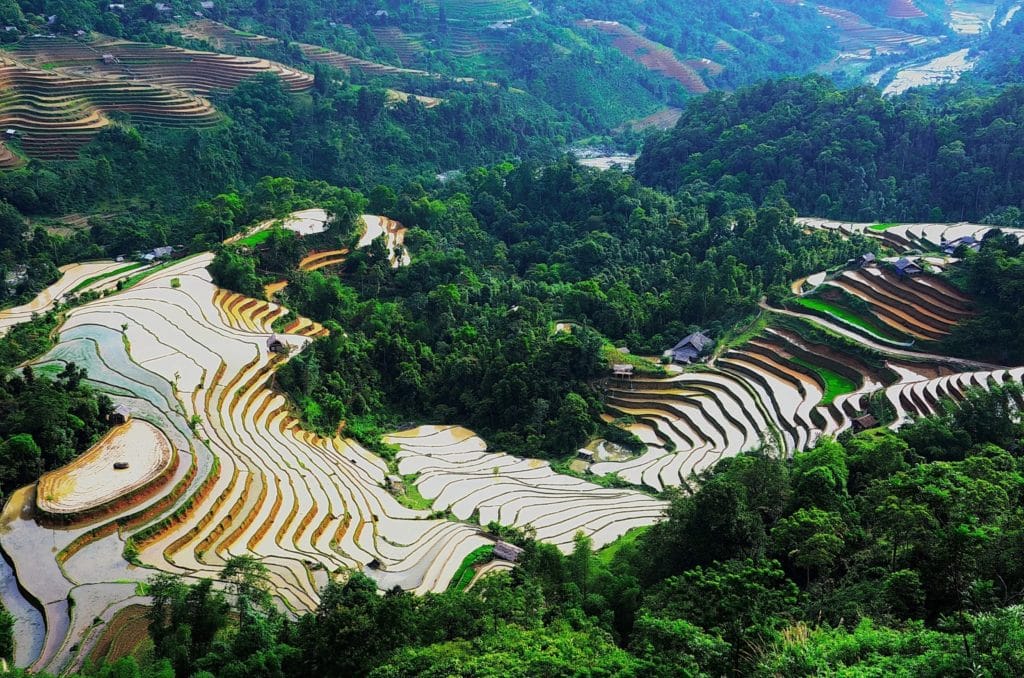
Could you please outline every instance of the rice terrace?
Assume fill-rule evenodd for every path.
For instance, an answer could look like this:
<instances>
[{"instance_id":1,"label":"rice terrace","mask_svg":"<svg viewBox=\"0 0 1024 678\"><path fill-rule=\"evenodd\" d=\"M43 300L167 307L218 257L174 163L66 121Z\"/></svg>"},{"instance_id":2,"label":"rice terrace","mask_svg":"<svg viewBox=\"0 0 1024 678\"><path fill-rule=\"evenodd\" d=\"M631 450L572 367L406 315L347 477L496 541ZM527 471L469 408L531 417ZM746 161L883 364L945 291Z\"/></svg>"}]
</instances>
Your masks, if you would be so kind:
<instances>
[{"instance_id":1,"label":"rice terrace","mask_svg":"<svg viewBox=\"0 0 1024 678\"><path fill-rule=\"evenodd\" d=\"M386 440L400 449L394 467L343 434L325 438L303 429L272 381L277 366L327 329L299 317L276 333L271 326L288 311L276 303L219 291L205 269L212 255L201 254L158 268L120 292L110 286L129 273L116 262L76 265L29 307L39 310L76 285L105 291L99 298L68 312L55 347L32 363L40 370L74 363L87 369L88 382L117 401L122 420L95 448L12 496L4 513L1 542L25 598L41 611L42 620L18 618L18 664L53 670L80 667L88 654L110 640L93 619L108 621L144 602L138 587L155 569L187 576L215 576L229 556L252 553L267 565L279 603L296 612L312 609L326 580L347 568L362 569L384 589L445 590L466 558L494 541L479 527L492 521L529 530L568 551L581 530L599 547L663 517L665 503L637 489L610 489L554 471L548 463L494 452L470 430L439 424L394 433ZM878 396L890 411L890 426L937 411L944 399L960 399L969 389L1022 381L1024 367L1011 369L944 357L916 350L972 314L970 300L931 273L900 277L880 263L814 277L785 308L765 307L756 332L733 346L721 346L709 362L661 377L629 374L610 379L607 416L641 437L648 450L637 457L614 457L600 440L588 452L590 474L615 474L637 487L696 489L697 476L719 460L765 444L781 455L813 446L819 437L866 425L868 402ZM808 219L804 226L870 234L897 248L986 233L983 226L894 225L884 230ZM906 341L884 339L840 315L795 303L833 291L863 301L850 312ZM360 248L382 235L401 253L401 226L383 217L365 216ZM321 231L327 216L323 210L305 210L277 223L304 235ZM413 483L429 508L406 508L393 495L393 477ZM302 268L314 270L342 263L347 250L307 256ZM274 225L266 222L235 239L244 243ZM477 567L481 574L513 566L505 560ZM409 262L404 252L391 265Z\"/></svg>"},{"instance_id":2,"label":"rice terrace","mask_svg":"<svg viewBox=\"0 0 1024 678\"><path fill-rule=\"evenodd\" d=\"M748 0L594 1L479 0L60 2L0 2L0 673L20 678L555 678L719 676L902 676L920 678L1024 675L1024 182L1024 0Z\"/></svg>"}]
</instances>

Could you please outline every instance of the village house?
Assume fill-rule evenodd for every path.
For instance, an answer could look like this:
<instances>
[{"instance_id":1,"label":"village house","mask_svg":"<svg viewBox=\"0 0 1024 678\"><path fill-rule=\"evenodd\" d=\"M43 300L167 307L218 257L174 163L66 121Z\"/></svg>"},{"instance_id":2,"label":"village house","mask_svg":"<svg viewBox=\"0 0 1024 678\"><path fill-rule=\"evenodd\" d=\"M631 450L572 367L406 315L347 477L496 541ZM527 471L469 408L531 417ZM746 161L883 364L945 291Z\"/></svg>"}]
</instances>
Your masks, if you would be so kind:
<instances>
[{"instance_id":1,"label":"village house","mask_svg":"<svg viewBox=\"0 0 1024 678\"><path fill-rule=\"evenodd\" d=\"M868 252L863 254L855 260L857 267L862 268L867 267L873 265L877 262L877 258L875 254L871 252Z\"/></svg>"},{"instance_id":2,"label":"village house","mask_svg":"<svg viewBox=\"0 0 1024 678\"><path fill-rule=\"evenodd\" d=\"M493 553L494 557L503 560L510 562L516 562L523 552L522 548L503 541L496 541Z\"/></svg>"},{"instance_id":3,"label":"village house","mask_svg":"<svg viewBox=\"0 0 1024 678\"><path fill-rule=\"evenodd\" d=\"M979 251L981 247L981 242L971 235L967 235L945 243L942 248L942 252L947 255L952 255L962 246L975 251Z\"/></svg>"},{"instance_id":4,"label":"village house","mask_svg":"<svg viewBox=\"0 0 1024 678\"><path fill-rule=\"evenodd\" d=\"M898 260L894 265L897 273L900 277L917 275L923 272L923 269L915 262L905 257Z\"/></svg>"},{"instance_id":5,"label":"village house","mask_svg":"<svg viewBox=\"0 0 1024 678\"><path fill-rule=\"evenodd\" d=\"M672 348L665 352L664 356L670 358L673 362L685 364L689 364L696 360L711 342L710 338L701 332L697 332L687 336L678 343Z\"/></svg>"},{"instance_id":6,"label":"village house","mask_svg":"<svg viewBox=\"0 0 1024 678\"><path fill-rule=\"evenodd\" d=\"M163 259L171 256L173 252L173 247L169 246L164 246L155 248L149 252L148 252L141 256L144 261L151 262L157 259Z\"/></svg>"},{"instance_id":7,"label":"village house","mask_svg":"<svg viewBox=\"0 0 1024 678\"><path fill-rule=\"evenodd\" d=\"M283 354L287 352L287 345L275 334L271 334L267 340L267 347L269 352L274 353Z\"/></svg>"},{"instance_id":8,"label":"village house","mask_svg":"<svg viewBox=\"0 0 1024 678\"><path fill-rule=\"evenodd\" d=\"M859 432L877 427L879 423L875 417L871 413L852 419L852 427L854 432Z\"/></svg>"},{"instance_id":9,"label":"village house","mask_svg":"<svg viewBox=\"0 0 1024 678\"><path fill-rule=\"evenodd\" d=\"M114 408L109 417L110 422L115 425L119 425L127 423L131 418L131 410L127 405L119 404Z\"/></svg>"}]
</instances>

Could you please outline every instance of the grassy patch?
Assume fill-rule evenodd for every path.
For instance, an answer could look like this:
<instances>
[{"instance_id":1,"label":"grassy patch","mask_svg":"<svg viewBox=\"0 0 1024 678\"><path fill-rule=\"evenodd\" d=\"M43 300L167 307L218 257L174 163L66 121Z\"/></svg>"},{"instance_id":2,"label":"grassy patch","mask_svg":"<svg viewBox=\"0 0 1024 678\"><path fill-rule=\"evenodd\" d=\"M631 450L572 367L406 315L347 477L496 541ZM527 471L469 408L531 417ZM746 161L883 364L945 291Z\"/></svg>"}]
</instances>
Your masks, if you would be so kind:
<instances>
[{"instance_id":1,"label":"grassy patch","mask_svg":"<svg viewBox=\"0 0 1024 678\"><path fill-rule=\"evenodd\" d=\"M242 246L254 247L263 243L271 237L274 229L269 228L257 232L239 240L236 244Z\"/></svg>"},{"instance_id":2,"label":"grassy patch","mask_svg":"<svg viewBox=\"0 0 1024 678\"><path fill-rule=\"evenodd\" d=\"M433 501L422 496L422 495L414 483L416 476L414 475L403 476L404 492L396 497L402 505L412 509L421 510L431 510Z\"/></svg>"},{"instance_id":3,"label":"grassy patch","mask_svg":"<svg viewBox=\"0 0 1024 678\"><path fill-rule=\"evenodd\" d=\"M625 534L597 552L596 556L599 561L607 566L612 564L617 554L625 547L631 547L650 529L650 525L636 528L630 530Z\"/></svg>"},{"instance_id":4,"label":"grassy patch","mask_svg":"<svg viewBox=\"0 0 1024 678\"><path fill-rule=\"evenodd\" d=\"M877 232L883 232L889 229L898 225L899 224L893 223L877 223L869 226L869 230Z\"/></svg>"},{"instance_id":5,"label":"grassy patch","mask_svg":"<svg viewBox=\"0 0 1024 678\"><path fill-rule=\"evenodd\" d=\"M802 297L795 300L797 304L809 309L832 315L853 326L864 331L870 335L892 342L899 342L900 340L891 336L870 322L846 308L820 299Z\"/></svg>"},{"instance_id":6,"label":"grassy patch","mask_svg":"<svg viewBox=\"0 0 1024 678\"><path fill-rule=\"evenodd\" d=\"M74 287L68 294L73 294L85 288L102 279L115 277L143 266L142 262L136 262L115 270L113 272L101 274L87 278Z\"/></svg>"},{"instance_id":7,"label":"grassy patch","mask_svg":"<svg viewBox=\"0 0 1024 678\"><path fill-rule=\"evenodd\" d=\"M464 590L472 580L476 573L474 568L491 560L493 556L494 545L486 545L477 548L469 554L465 558L448 586L448 590Z\"/></svg>"},{"instance_id":8,"label":"grassy patch","mask_svg":"<svg viewBox=\"0 0 1024 678\"><path fill-rule=\"evenodd\" d=\"M613 344L607 343L602 346L601 354L602 358L610 369L613 364L628 364L634 366L636 373L654 376L667 376L664 367L636 355L619 353Z\"/></svg>"},{"instance_id":9,"label":"grassy patch","mask_svg":"<svg viewBox=\"0 0 1024 678\"><path fill-rule=\"evenodd\" d=\"M37 377L43 377L52 380L56 379L58 375L62 373L66 367L65 363L57 362L48 362L48 363L37 365L32 365L32 369Z\"/></svg>"},{"instance_id":10,"label":"grassy patch","mask_svg":"<svg viewBox=\"0 0 1024 678\"><path fill-rule=\"evenodd\" d=\"M831 404L838 396L855 391L858 387L856 383L832 370L823 366L817 365L797 357L792 357L790 361L812 371L820 376L824 382L826 387L820 404L824 406Z\"/></svg>"},{"instance_id":11,"label":"grassy patch","mask_svg":"<svg viewBox=\"0 0 1024 678\"><path fill-rule=\"evenodd\" d=\"M7 334L0 339L0 368L13 368L25 361L39 356L50 350L54 344L53 335L55 329L63 318L62 313L51 311L45 314L11 327Z\"/></svg>"},{"instance_id":12,"label":"grassy patch","mask_svg":"<svg viewBox=\"0 0 1024 678\"><path fill-rule=\"evenodd\" d=\"M720 355L731 349L737 348L748 342L760 334L767 327L769 319L768 314L760 313L752 319L739 323L727 332L719 342L716 352Z\"/></svg>"}]
</instances>

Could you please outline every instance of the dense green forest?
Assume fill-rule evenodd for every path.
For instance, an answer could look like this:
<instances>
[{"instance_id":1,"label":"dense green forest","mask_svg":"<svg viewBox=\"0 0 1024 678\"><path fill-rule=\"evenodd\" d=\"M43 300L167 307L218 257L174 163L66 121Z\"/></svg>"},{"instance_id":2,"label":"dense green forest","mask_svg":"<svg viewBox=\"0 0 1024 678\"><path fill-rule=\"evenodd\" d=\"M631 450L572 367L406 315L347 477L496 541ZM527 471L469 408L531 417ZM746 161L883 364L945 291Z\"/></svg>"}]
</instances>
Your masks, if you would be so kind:
<instances>
[{"instance_id":1,"label":"dense green forest","mask_svg":"<svg viewBox=\"0 0 1024 678\"><path fill-rule=\"evenodd\" d=\"M0 492L5 499L10 492L37 479L42 472L64 465L97 441L109 426L107 420L113 405L107 396L95 393L84 381L85 371L71 363L60 373L36 375L30 366L16 373L7 374L0 381Z\"/></svg>"},{"instance_id":2,"label":"dense green forest","mask_svg":"<svg viewBox=\"0 0 1024 678\"><path fill-rule=\"evenodd\" d=\"M356 432L408 420L459 421L485 434L494 445L524 454L560 456L577 448L592 435L601 404L593 382L607 370L606 347L610 341L642 355L659 354L691 331L703 329L717 336L737 321L753 313L761 296L783 294L788 280L844 261L870 247L863 239L844 240L822 232L806 236L793 223L793 212L782 202L768 203L756 210L738 196L711 195L684 203L640 186L624 173L591 171L567 159L547 167L502 165L474 171L430 195L415 187L398 195L377 191L377 205L412 229L407 238L413 264L394 271L382 246L354 253L341 277L290 270L283 302L294 311L338 328L280 368L277 381L300 403L306 419L319 430L334 430L343 419ZM230 247L220 252L211 270L220 284L249 294L284 272ZM572 334L554 332L553 318L577 324ZM259 271L276 274L261 281Z\"/></svg>"},{"instance_id":3,"label":"dense green forest","mask_svg":"<svg viewBox=\"0 0 1024 678\"><path fill-rule=\"evenodd\" d=\"M1024 586L1022 543L1024 487L1020 454L1021 426L1007 409L1022 394L1011 389L975 393L947 415L923 419L898 433L878 429L835 441L826 439L788 462L752 453L722 462L705 476L699 492L674 498L666 521L595 556L584 538L568 557L523 535L505 534L527 548L521 563L512 573L488 577L469 590L417 596L395 590L379 596L373 583L358 573L326 587L317 610L292 621L274 609L261 565L248 557L230 559L222 575L230 598L204 581L190 584L163 574L150 581L152 654L86 672L90 675L129 678L139 676L537 676L820 675L1009 676L1024 672L1020 639L1024 626L1019 602Z\"/></svg>"},{"instance_id":4,"label":"dense green forest","mask_svg":"<svg viewBox=\"0 0 1024 678\"><path fill-rule=\"evenodd\" d=\"M987 39L981 48L979 64L969 76L970 80L1004 85L1024 83L1024 16L1018 11L1002 30L994 31Z\"/></svg>"},{"instance_id":5,"label":"dense green forest","mask_svg":"<svg viewBox=\"0 0 1024 678\"><path fill-rule=\"evenodd\" d=\"M980 252L968 254L964 263L957 269L956 274L964 288L970 292L977 301L982 314L961 324L945 342L947 348L953 352L1001 364L1024 364L1024 342L1020 341L1024 327L1024 250L1015 237L988 239ZM1015 221L1011 225L1021 226L1020 213L1016 212L1005 216Z\"/></svg>"},{"instance_id":6,"label":"dense green forest","mask_svg":"<svg viewBox=\"0 0 1024 678\"><path fill-rule=\"evenodd\" d=\"M1003 208L1024 206L1024 89L1014 86L993 95L962 88L951 88L933 95L914 93L888 99L869 86L840 90L821 77L766 82L730 95L711 93L687 108L676 128L649 141L636 165L639 180L671 191L702 192L710 188L751 194L756 201L773 192L783 195L800 213L865 221L944 221L979 220Z\"/></svg>"}]
</instances>

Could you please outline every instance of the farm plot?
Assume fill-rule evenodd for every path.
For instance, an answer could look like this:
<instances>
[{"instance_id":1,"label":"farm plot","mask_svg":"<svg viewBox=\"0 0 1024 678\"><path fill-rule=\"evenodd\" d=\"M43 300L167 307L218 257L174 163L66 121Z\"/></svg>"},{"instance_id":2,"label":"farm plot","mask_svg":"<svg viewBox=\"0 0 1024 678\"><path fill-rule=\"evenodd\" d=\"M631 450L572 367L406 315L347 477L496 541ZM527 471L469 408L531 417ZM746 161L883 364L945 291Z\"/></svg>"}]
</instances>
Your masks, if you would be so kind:
<instances>
[{"instance_id":1,"label":"farm plot","mask_svg":"<svg viewBox=\"0 0 1024 678\"><path fill-rule=\"evenodd\" d=\"M167 437L153 425L138 419L112 429L103 439L68 465L43 475L39 481L36 499L37 507L45 514L70 518L88 514L108 504L142 491L166 475L176 457ZM124 468L117 467L126 464Z\"/></svg>"},{"instance_id":2,"label":"farm plot","mask_svg":"<svg viewBox=\"0 0 1024 678\"><path fill-rule=\"evenodd\" d=\"M449 511L458 519L465 520L476 514L481 525L492 521L534 531L537 538L555 544L566 554L573 549L573 535L581 531L591 537L598 548L611 542L632 528L657 522L664 514L666 503L632 491L606 489L585 481L555 473L547 463L488 451L486 443L470 431L459 427L424 426L388 436L385 441L401 446L398 456L400 474L417 474L416 485L423 497L433 500L434 511Z\"/></svg>"},{"instance_id":3,"label":"farm plot","mask_svg":"<svg viewBox=\"0 0 1024 678\"><path fill-rule=\"evenodd\" d=\"M204 96L218 90L231 90L244 80L262 73L272 73L280 78L284 87L290 91L302 91L310 89L314 83L312 75L263 59L197 51L175 47L107 39L84 43L66 38L40 36L26 38L17 45L11 54L26 64L60 68L71 74L116 77L121 79L139 81L187 91Z\"/></svg>"},{"instance_id":4,"label":"farm plot","mask_svg":"<svg viewBox=\"0 0 1024 678\"><path fill-rule=\"evenodd\" d=\"M136 602L131 585L117 582L144 579L153 569L187 575L216 576L229 556L253 553L268 567L275 592L282 604L297 611L314 608L320 588L341 568L360 568L385 588L396 586L419 592L444 590L469 553L492 542L477 525L403 507L385 487L388 465L353 441L341 437L323 438L302 429L284 397L272 388L274 370L286 357L268 350L269 326L285 309L215 288L206 270L211 253L172 263L124 291L69 311L56 348L39 360L42 364L73 361L87 369L90 384L130 404L137 418L153 423L176 449L191 451L188 462L144 504L105 516L87 529L51 530L20 507L33 507L37 500L30 495L10 505L0 542L12 561L27 598L54 603L43 605L47 630L33 668L59 670L88 653L100 636L89 631L92 619ZM603 544L634 526L659 520L664 505L640 492L606 489L554 473L546 465L497 454L472 462L410 438L402 472L420 472L419 489L456 515L536 527L538 536L564 547L581 528ZM300 318L277 338L297 351L323 330L318 324ZM129 538L141 568L129 566L120 556ZM382 233L398 236L400 228L385 218L372 219ZM95 468L103 472L113 457L107 451Z\"/></svg>"},{"instance_id":5,"label":"farm plot","mask_svg":"<svg viewBox=\"0 0 1024 678\"><path fill-rule=\"evenodd\" d=\"M817 5L818 12L827 19L833 22L840 34L840 42L848 47L869 46L881 51L904 51L909 48L934 42L935 39L909 33L895 29L876 27L854 12L824 5Z\"/></svg>"},{"instance_id":6,"label":"farm plot","mask_svg":"<svg viewBox=\"0 0 1024 678\"><path fill-rule=\"evenodd\" d=\"M317 234L326 231L329 214L323 208L312 208L294 212L280 219L271 219L261 222L255 226L228 238L223 243L231 244L246 240L275 226L290 230L301 236Z\"/></svg>"},{"instance_id":7,"label":"farm plot","mask_svg":"<svg viewBox=\"0 0 1024 678\"><path fill-rule=\"evenodd\" d=\"M372 27L372 32L380 44L392 50L399 58L403 66L409 66L422 60L426 50L418 39L405 33L396 27Z\"/></svg>"},{"instance_id":8,"label":"farm plot","mask_svg":"<svg viewBox=\"0 0 1024 678\"><path fill-rule=\"evenodd\" d=\"M906 224L880 224L837 221L812 217L799 217L796 222L807 228L831 230L849 234L857 233L881 240L886 245L898 251L917 249L924 251L936 250L947 243L969 235L980 241L997 229L993 226L963 222L950 224L938 223ZM1016 228L1000 228L1001 232L1015 237L1024 244L1024 229Z\"/></svg>"},{"instance_id":9,"label":"farm plot","mask_svg":"<svg viewBox=\"0 0 1024 678\"><path fill-rule=\"evenodd\" d=\"M617 423L641 438L648 448L641 457L620 461L597 461L588 468L594 474L614 473L626 480L658 489L673 486L691 487L700 473L722 458L760 447L784 455L813 446L821 435L836 435L851 427L854 419L864 414L870 394L882 393L896 412L894 428L910 418L934 413L942 398L961 399L968 388L1019 380L1023 370L998 370L975 363L921 353L872 341L862 328L845 328L821 316L768 308L769 312L802 318L805 324L775 321L750 340L717 356L708 366L666 378L633 377L609 380L606 421ZM956 323L973 315L969 300L938 277L924 276L903 279L883 269L871 268L845 272L826 282L822 274L814 276L816 285L834 286L860 298L873 312L872 318L933 339L946 335ZM866 354L823 343L811 330L816 327L844 337L869 349Z\"/></svg>"},{"instance_id":10,"label":"farm plot","mask_svg":"<svg viewBox=\"0 0 1024 678\"><path fill-rule=\"evenodd\" d=\"M137 267L111 261L98 261L65 265L60 268L61 278L38 294L33 300L23 305L0 311L0 335L5 334L12 326L30 320L33 315L44 313L52 308L66 296L71 293L100 290L111 287L119 280L136 271Z\"/></svg>"},{"instance_id":11,"label":"farm plot","mask_svg":"<svg viewBox=\"0 0 1024 678\"><path fill-rule=\"evenodd\" d=\"M612 45L630 59L649 69L677 82L688 92L695 94L706 93L709 89L697 71L703 70L713 75L721 71L721 66L707 59L684 62L679 59L672 50L639 34L629 27L614 21L583 19L577 22L579 27L596 29L612 37Z\"/></svg>"},{"instance_id":12,"label":"farm plot","mask_svg":"<svg viewBox=\"0 0 1024 678\"><path fill-rule=\"evenodd\" d=\"M313 62L325 64L346 72L357 69L371 75L381 76L410 75L428 77L434 77L430 72L422 70L405 68L372 62L315 45L299 43L299 48L306 59Z\"/></svg>"},{"instance_id":13,"label":"farm plot","mask_svg":"<svg viewBox=\"0 0 1024 678\"><path fill-rule=\"evenodd\" d=\"M280 41L275 38L254 34L239 30L218 22L205 18L192 21L184 25L172 23L163 25L165 30L176 32L186 37L207 42L216 48L228 51L258 47L278 44Z\"/></svg>"},{"instance_id":14,"label":"farm plot","mask_svg":"<svg viewBox=\"0 0 1024 678\"><path fill-rule=\"evenodd\" d=\"M0 142L0 170L5 169L15 169L24 165L26 161L10 148L7 144Z\"/></svg>"},{"instance_id":15,"label":"farm plot","mask_svg":"<svg viewBox=\"0 0 1024 678\"><path fill-rule=\"evenodd\" d=\"M897 331L926 340L937 340L949 334L959 321L976 314L970 308L948 284L937 278L930 278L929 283L922 282L921 278L901 278L895 274L882 269L872 267L856 271L845 271L825 284L841 289L866 303L878 320Z\"/></svg>"},{"instance_id":16,"label":"farm plot","mask_svg":"<svg viewBox=\"0 0 1024 678\"><path fill-rule=\"evenodd\" d=\"M890 0L887 10L887 16L899 19L909 19L922 18L928 16L915 4L914 0Z\"/></svg>"},{"instance_id":17,"label":"farm plot","mask_svg":"<svg viewBox=\"0 0 1024 678\"><path fill-rule=\"evenodd\" d=\"M444 3L445 9L449 22L460 23L491 23L528 17L532 15L533 11L529 3L525 0L449 0ZM440 0L424 0L423 5L437 12L440 4Z\"/></svg>"},{"instance_id":18,"label":"farm plot","mask_svg":"<svg viewBox=\"0 0 1024 678\"><path fill-rule=\"evenodd\" d=\"M159 86L104 77L90 78L31 68L4 57L0 58L0 125L18 131L22 150L30 157L42 160L70 159L104 127L109 124L108 115L113 112L128 113L136 123L176 127L202 128L218 124L221 119L208 100L177 90Z\"/></svg>"}]
</instances>

